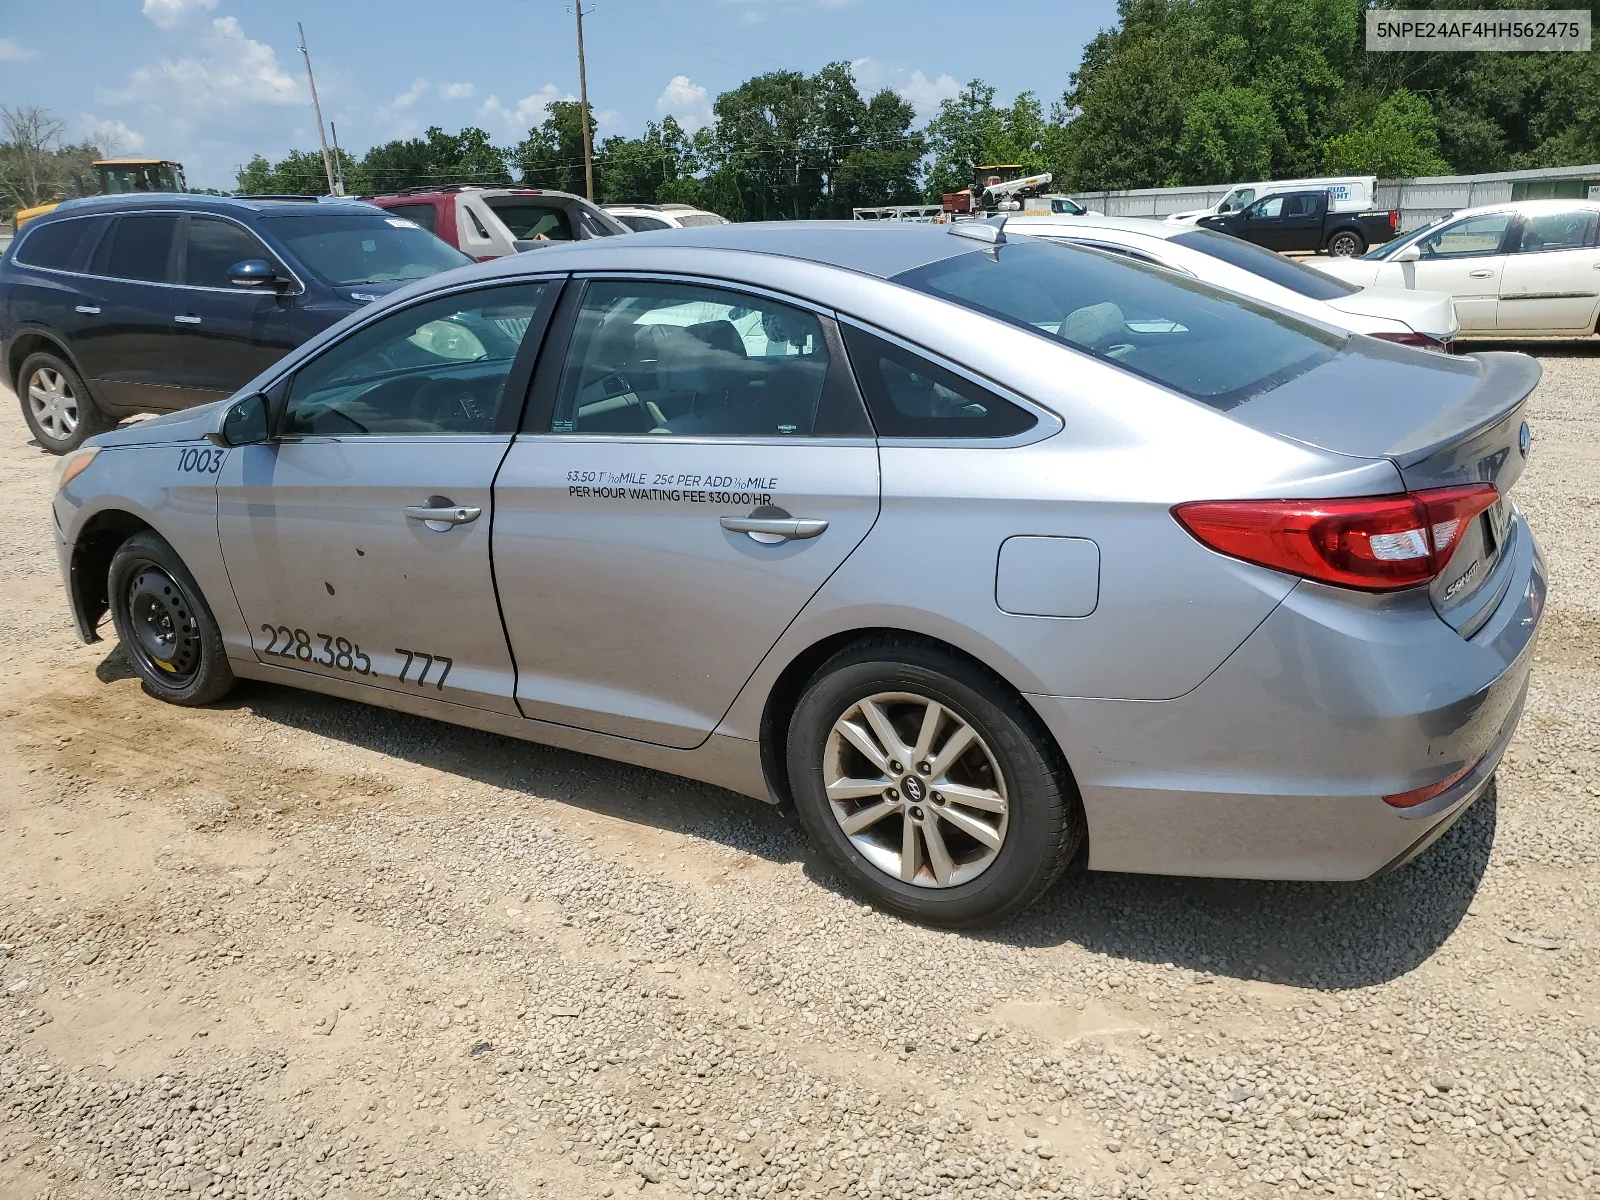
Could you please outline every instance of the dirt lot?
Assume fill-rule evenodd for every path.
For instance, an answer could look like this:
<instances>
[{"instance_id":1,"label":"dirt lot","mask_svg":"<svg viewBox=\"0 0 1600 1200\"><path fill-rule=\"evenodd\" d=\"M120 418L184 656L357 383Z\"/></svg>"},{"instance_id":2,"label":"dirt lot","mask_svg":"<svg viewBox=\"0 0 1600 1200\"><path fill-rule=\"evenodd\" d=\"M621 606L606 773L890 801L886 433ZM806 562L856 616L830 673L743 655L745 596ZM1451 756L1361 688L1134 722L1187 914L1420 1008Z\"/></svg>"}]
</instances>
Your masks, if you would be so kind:
<instances>
[{"instance_id":1,"label":"dirt lot","mask_svg":"<svg viewBox=\"0 0 1600 1200\"><path fill-rule=\"evenodd\" d=\"M1530 467L1517 493L1545 544L1554 584L1529 710L1492 796L1416 865L1364 885L1292 886L1095 875L1069 879L1024 921L981 937L936 933L877 915L841 892L782 813L706 786L260 684L209 710L176 710L146 698L112 644L77 644L52 554L47 498L51 461L30 445L12 397L0 407L0 703L0 1197L105 1197L141 1190L207 1196L784 1197L1339 1196L1599 1196L1600 884L1600 343L1546 348Z\"/></svg>"}]
</instances>

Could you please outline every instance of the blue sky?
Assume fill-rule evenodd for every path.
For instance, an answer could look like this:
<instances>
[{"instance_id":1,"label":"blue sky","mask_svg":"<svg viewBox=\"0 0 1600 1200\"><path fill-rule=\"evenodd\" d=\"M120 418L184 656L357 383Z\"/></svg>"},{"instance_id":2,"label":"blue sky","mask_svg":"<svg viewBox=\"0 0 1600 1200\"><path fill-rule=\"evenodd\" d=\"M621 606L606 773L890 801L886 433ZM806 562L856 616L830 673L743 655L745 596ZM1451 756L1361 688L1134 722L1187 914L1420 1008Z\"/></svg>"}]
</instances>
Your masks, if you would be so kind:
<instances>
[{"instance_id":1,"label":"blue sky","mask_svg":"<svg viewBox=\"0 0 1600 1200\"><path fill-rule=\"evenodd\" d=\"M107 136L119 150L179 158L194 186L232 187L236 167L256 151L277 158L291 148L315 149L317 139L294 22L304 21L324 114L336 123L341 146L358 154L374 142L416 135L429 126L480 125L500 144L512 144L540 119L549 100L576 96L575 33L569 0L386 0L381 4L330 0L301 7L257 0L70 0L57 4L5 4L0 15L0 105L40 104L68 123L68 137ZM714 96L756 73L783 68L813 71L832 60L852 61L864 88L894 87L926 113L974 76L997 86L1002 99L1032 89L1048 102L1061 94L1088 38L1115 20L1115 0L1066 0L1052 4L987 6L943 0L891 4L883 0L599 0L585 22L589 94L603 133L639 134L646 122L670 112L690 127L708 121Z\"/></svg>"}]
</instances>

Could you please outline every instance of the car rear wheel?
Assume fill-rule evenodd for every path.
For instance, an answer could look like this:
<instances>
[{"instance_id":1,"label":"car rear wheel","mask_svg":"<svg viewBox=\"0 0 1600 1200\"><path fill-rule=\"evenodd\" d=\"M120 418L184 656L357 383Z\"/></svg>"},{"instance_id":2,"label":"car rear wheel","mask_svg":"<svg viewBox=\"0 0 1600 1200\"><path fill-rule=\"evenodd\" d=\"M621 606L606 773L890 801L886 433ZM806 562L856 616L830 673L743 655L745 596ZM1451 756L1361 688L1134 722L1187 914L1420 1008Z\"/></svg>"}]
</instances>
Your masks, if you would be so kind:
<instances>
[{"instance_id":1,"label":"car rear wheel","mask_svg":"<svg viewBox=\"0 0 1600 1200\"><path fill-rule=\"evenodd\" d=\"M114 423L99 410L77 372L56 354L41 352L30 356L24 363L19 376L19 397L27 425L41 446L52 453L63 454L75 449L88 437L112 427Z\"/></svg>"},{"instance_id":2,"label":"car rear wheel","mask_svg":"<svg viewBox=\"0 0 1600 1200\"><path fill-rule=\"evenodd\" d=\"M198 585L174 549L161 536L147 532L130 537L113 553L108 576L108 591L114 624L124 652L150 694L171 703L193 707L212 703L230 691L235 682L217 624Z\"/></svg>"},{"instance_id":3,"label":"car rear wheel","mask_svg":"<svg viewBox=\"0 0 1600 1200\"><path fill-rule=\"evenodd\" d=\"M1349 257L1361 255L1366 249L1365 240L1355 231L1346 229L1337 231L1329 238L1327 248L1329 255L1337 257Z\"/></svg>"},{"instance_id":4,"label":"car rear wheel","mask_svg":"<svg viewBox=\"0 0 1600 1200\"><path fill-rule=\"evenodd\" d=\"M798 813L813 842L856 890L881 907L915 920L954 929L998 923L1023 910L1046 891L1073 857L1085 836L1080 801L1068 771L1048 734L1018 695L958 656L909 638L887 637L851 645L822 666L800 698L789 725L788 773Z\"/></svg>"}]
</instances>

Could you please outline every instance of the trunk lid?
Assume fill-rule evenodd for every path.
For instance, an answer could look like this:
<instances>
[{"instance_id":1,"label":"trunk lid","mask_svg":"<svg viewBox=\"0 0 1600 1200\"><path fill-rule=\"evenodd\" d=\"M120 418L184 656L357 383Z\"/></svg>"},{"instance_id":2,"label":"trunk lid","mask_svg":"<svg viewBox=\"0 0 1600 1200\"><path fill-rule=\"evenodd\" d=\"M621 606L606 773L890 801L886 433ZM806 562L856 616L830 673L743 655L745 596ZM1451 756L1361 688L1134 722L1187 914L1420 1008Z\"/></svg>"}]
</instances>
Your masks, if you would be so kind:
<instances>
[{"instance_id":1,"label":"trunk lid","mask_svg":"<svg viewBox=\"0 0 1600 1200\"><path fill-rule=\"evenodd\" d=\"M1454 310L1452 297L1449 293L1368 286L1353 294L1326 301L1329 306L1346 313L1398 320L1416 332L1441 340L1455 337L1459 331L1459 324Z\"/></svg>"},{"instance_id":2,"label":"trunk lid","mask_svg":"<svg viewBox=\"0 0 1600 1200\"><path fill-rule=\"evenodd\" d=\"M1529 444L1525 415L1526 403L1542 371L1535 359L1519 353L1489 353L1455 358L1364 339L1352 339L1347 349L1333 360L1231 410L1229 415L1252 427L1342 454L1392 460L1407 491L1481 483L1494 484L1500 499L1473 522L1429 591L1439 616L1467 637L1485 621L1509 583L1510 543L1517 533L1511 521L1510 492L1523 471Z\"/></svg>"}]
</instances>

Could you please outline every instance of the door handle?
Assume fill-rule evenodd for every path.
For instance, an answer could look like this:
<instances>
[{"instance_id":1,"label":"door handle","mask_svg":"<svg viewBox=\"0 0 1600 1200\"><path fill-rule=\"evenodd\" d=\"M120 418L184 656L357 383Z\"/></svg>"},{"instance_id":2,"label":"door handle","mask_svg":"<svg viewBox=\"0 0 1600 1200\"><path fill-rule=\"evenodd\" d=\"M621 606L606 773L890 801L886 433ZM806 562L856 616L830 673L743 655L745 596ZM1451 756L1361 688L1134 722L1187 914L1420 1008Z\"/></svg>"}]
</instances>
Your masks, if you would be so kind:
<instances>
[{"instance_id":1,"label":"door handle","mask_svg":"<svg viewBox=\"0 0 1600 1200\"><path fill-rule=\"evenodd\" d=\"M176 323L188 325L197 325L202 323L202 317L195 315L180 315L173 316Z\"/></svg>"},{"instance_id":2,"label":"door handle","mask_svg":"<svg viewBox=\"0 0 1600 1200\"><path fill-rule=\"evenodd\" d=\"M749 534L754 540L769 544L787 540L803 540L816 537L826 530L828 524L827 520L786 517L733 517L725 516L720 519L721 527L730 532Z\"/></svg>"},{"instance_id":3,"label":"door handle","mask_svg":"<svg viewBox=\"0 0 1600 1200\"><path fill-rule=\"evenodd\" d=\"M101 312L101 308L96 305L76 305L74 311L80 314L97 315Z\"/></svg>"},{"instance_id":4,"label":"door handle","mask_svg":"<svg viewBox=\"0 0 1600 1200\"><path fill-rule=\"evenodd\" d=\"M407 506L401 510L407 519L421 521L432 527L441 526L461 525L473 522L481 515L481 508L476 506L431 505Z\"/></svg>"},{"instance_id":5,"label":"door handle","mask_svg":"<svg viewBox=\"0 0 1600 1200\"><path fill-rule=\"evenodd\" d=\"M1479 279L1492 277L1494 273L1491 269L1477 269L1469 272L1469 277Z\"/></svg>"}]
</instances>

